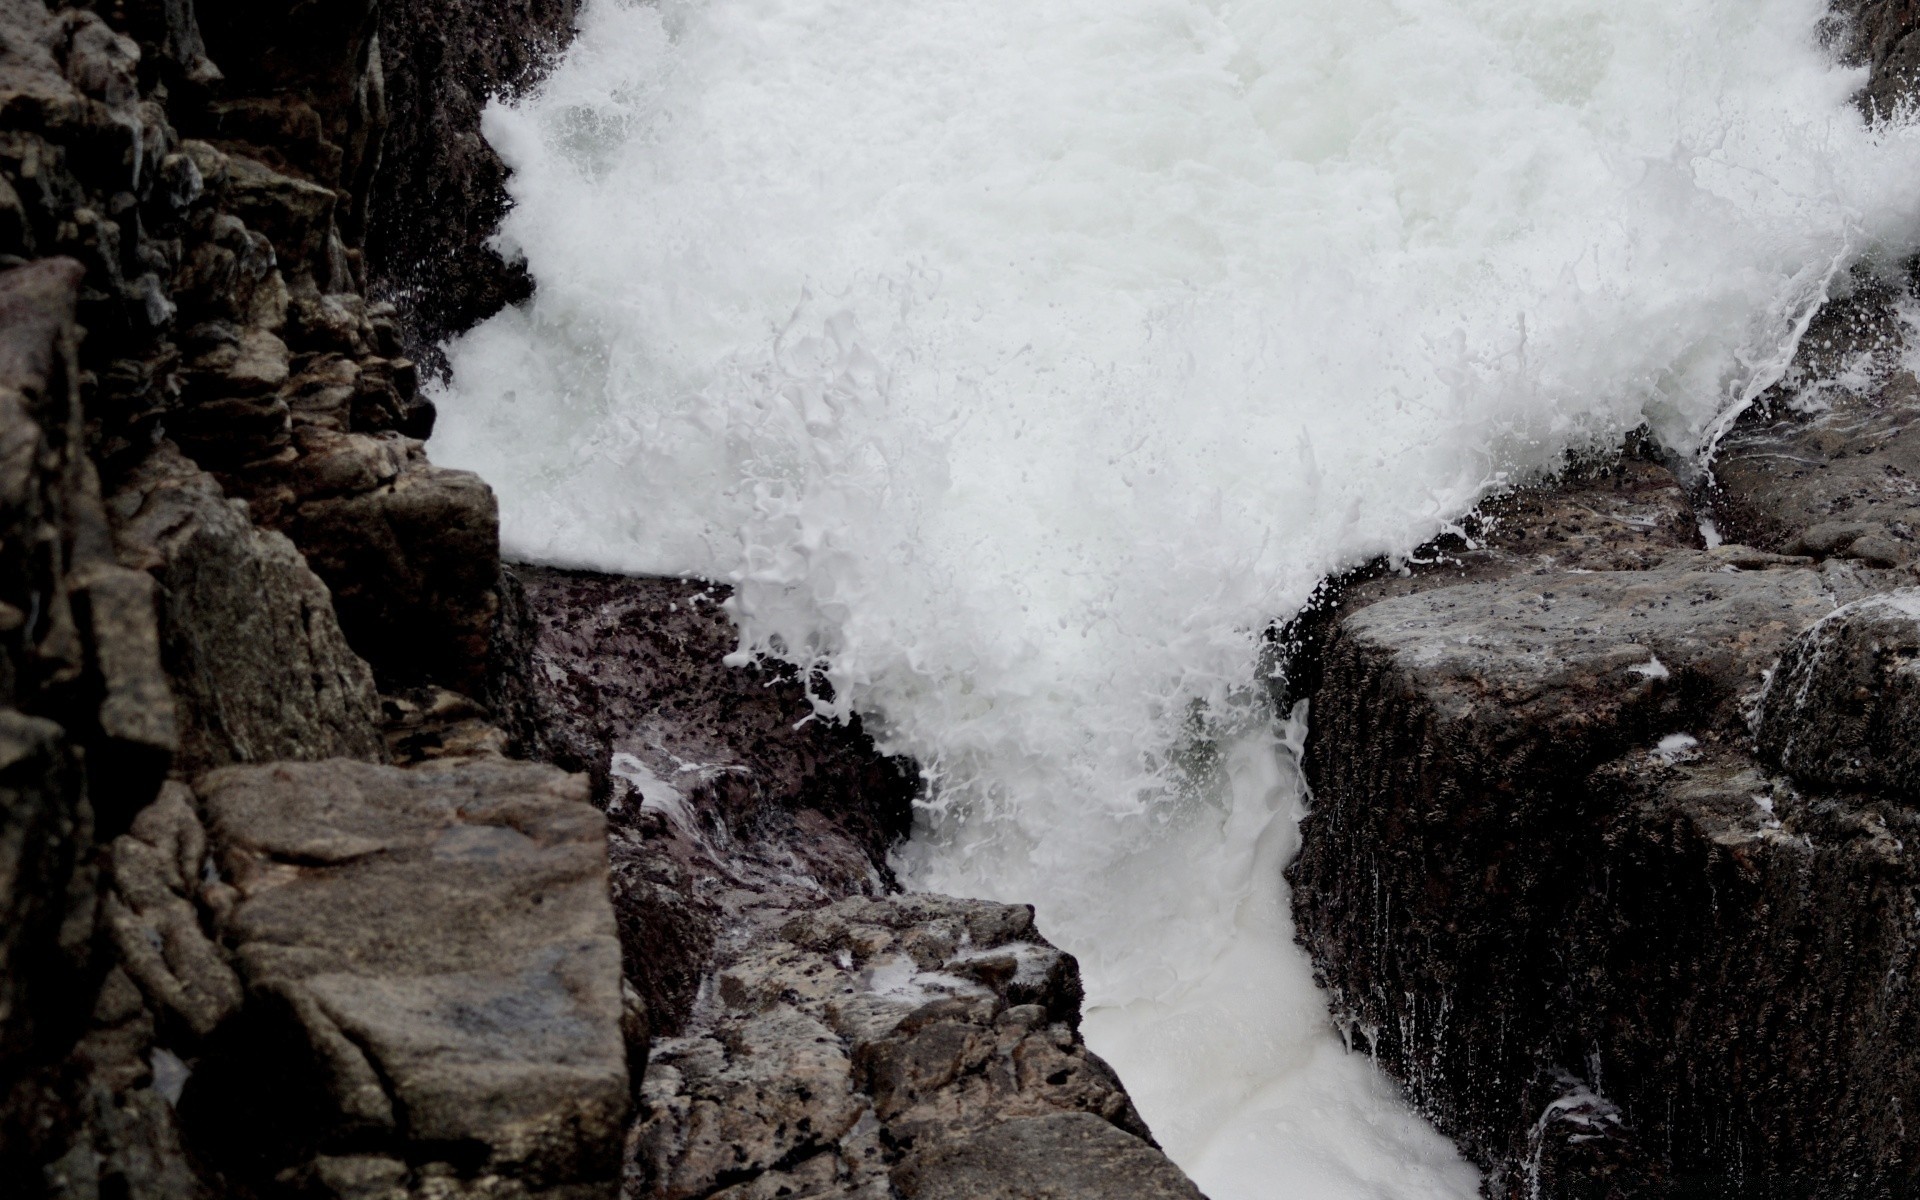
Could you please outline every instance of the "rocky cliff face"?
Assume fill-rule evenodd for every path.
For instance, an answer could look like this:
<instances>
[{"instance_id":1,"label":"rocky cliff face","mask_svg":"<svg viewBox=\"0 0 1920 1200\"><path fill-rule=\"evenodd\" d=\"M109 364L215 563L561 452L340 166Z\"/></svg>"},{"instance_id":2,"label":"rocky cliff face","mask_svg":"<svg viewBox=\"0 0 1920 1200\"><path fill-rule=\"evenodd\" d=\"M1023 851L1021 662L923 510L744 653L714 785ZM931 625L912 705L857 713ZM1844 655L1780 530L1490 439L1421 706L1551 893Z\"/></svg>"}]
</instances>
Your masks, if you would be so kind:
<instances>
[{"instance_id":1,"label":"rocky cliff face","mask_svg":"<svg viewBox=\"0 0 1920 1200\"><path fill-rule=\"evenodd\" d=\"M1920 914L1920 883L1904 845L1914 838L1912 668L1920 649L1919 492L1907 480L1920 448L1920 389L1904 366L1903 285L1866 281L1822 315L1791 377L1738 422L1692 496L1645 445L1490 504L1468 531L1399 571L1378 567L1341 585L1291 631L1293 693L1313 698L1305 766L1316 800L1291 877L1297 922L1348 1037L1404 1082L1409 1097L1487 1168L1493 1196L1903 1196L1920 1186L1920 1146L1901 1115L1920 1097L1912 924ZM1696 502L1741 542L1706 547Z\"/></svg>"},{"instance_id":2,"label":"rocky cliff face","mask_svg":"<svg viewBox=\"0 0 1920 1200\"><path fill-rule=\"evenodd\" d=\"M138 0L101 9L0 2L0 1194L68 1200L165 1200L830 1196L1199 1195L1156 1148L1115 1077L1078 1040L1078 972L1019 908L896 894L884 855L908 827L917 774L851 727L814 722L799 687L771 668L725 666L734 639L715 588L500 566L494 497L483 481L428 460L434 410L417 392L422 352L528 288L484 243L505 204L502 165L477 132L485 100L528 83L571 32L571 0L479 7L462 0L328 0L300 5Z\"/></svg>"}]
</instances>

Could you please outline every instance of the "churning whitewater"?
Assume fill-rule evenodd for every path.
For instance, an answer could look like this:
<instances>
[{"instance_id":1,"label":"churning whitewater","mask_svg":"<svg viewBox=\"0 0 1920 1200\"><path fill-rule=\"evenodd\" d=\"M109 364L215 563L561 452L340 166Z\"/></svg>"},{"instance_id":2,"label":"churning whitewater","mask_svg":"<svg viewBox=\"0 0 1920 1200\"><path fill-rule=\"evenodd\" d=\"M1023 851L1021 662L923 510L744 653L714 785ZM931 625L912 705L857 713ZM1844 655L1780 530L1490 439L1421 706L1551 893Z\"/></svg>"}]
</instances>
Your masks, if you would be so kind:
<instances>
[{"instance_id":1,"label":"churning whitewater","mask_svg":"<svg viewBox=\"0 0 1920 1200\"><path fill-rule=\"evenodd\" d=\"M452 344L435 458L482 471L500 491L508 552L540 561L734 580L744 647L819 667L825 707L863 712L930 773L928 804L900 865L916 887L1037 903L1044 929L1086 968L1090 1041L1119 1068L1156 1135L1215 1200L1472 1197L1478 1175L1335 1037L1291 928L1282 876L1307 799L1293 764L1300 720L1264 709L1258 637L1333 568L1418 545L1503 480L1644 422L1681 449L1778 374L1807 315L1853 263L1910 246L1920 143L1903 127L1868 128L1848 102L1861 79L1820 46L1820 0L587 0L579 38L543 90L490 112L486 130L515 172L502 245L529 263L538 292Z\"/></svg>"}]
</instances>

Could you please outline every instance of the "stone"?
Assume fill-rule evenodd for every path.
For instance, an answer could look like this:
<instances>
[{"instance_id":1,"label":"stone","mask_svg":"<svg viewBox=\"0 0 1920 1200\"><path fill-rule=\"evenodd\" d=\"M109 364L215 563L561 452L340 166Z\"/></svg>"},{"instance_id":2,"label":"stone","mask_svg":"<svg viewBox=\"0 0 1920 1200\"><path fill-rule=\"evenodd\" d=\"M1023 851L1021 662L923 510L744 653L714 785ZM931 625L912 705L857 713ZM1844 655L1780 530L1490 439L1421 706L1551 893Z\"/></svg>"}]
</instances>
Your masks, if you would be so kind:
<instances>
[{"instance_id":1,"label":"stone","mask_svg":"<svg viewBox=\"0 0 1920 1200\"><path fill-rule=\"evenodd\" d=\"M253 528L243 503L225 498L216 480L164 444L131 473L108 503L123 561L146 568L159 586L162 656L173 684L180 735L180 768L189 775L232 763L353 757L378 761L385 757L372 672L348 645L334 616L332 596L283 534Z\"/></svg>"},{"instance_id":2,"label":"stone","mask_svg":"<svg viewBox=\"0 0 1920 1200\"><path fill-rule=\"evenodd\" d=\"M916 785L912 764L880 755L860 726L817 720L799 682L773 665L728 666L739 638L723 608L726 591L704 583L513 567L500 590L509 615L496 632L490 687L495 707L513 719L523 746L594 778L615 830L612 846L614 896L631 975L658 1032L677 1032L691 1011L721 919L710 896L700 894L695 881L712 874L761 899L795 890L836 899L885 887L889 847L909 828Z\"/></svg>"},{"instance_id":3,"label":"stone","mask_svg":"<svg viewBox=\"0 0 1920 1200\"><path fill-rule=\"evenodd\" d=\"M491 235L507 208L505 164L478 131L481 111L493 97L532 86L570 40L578 6L575 0L523 0L477 5L468 0L415 0L381 7L378 43L389 122L378 173L373 179L367 227L367 260L374 291L404 309L409 337L405 352L436 370L445 364L437 348L445 336L464 329L531 294L531 281L523 265L504 261L490 244Z\"/></svg>"},{"instance_id":4,"label":"stone","mask_svg":"<svg viewBox=\"0 0 1920 1200\"><path fill-rule=\"evenodd\" d=\"M1719 1165L1712 1152L1619 1081L1651 1066L1645 1039L1685 1040L1684 1024L1650 1022L1639 1042L1607 1023L1605 1004L1646 989L1666 959L1654 952L1630 974L1620 957L1581 960L1569 946L1605 947L1628 904L1607 864L1666 829L1657 818L1629 819L1615 790L1588 777L1624 755L1656 763L1702 753L1739 755L1775 660L1834 606L1824 573L1773 555L1703 553L1675 547L1646 570L1529 572L1451 586L1446 571L1417 573L1384 597L1369 583L1337 608L1319 658L1304 765L1316 804L1302 826L1303 850L1288 871L1298 926L1348 1036L1401 1080L1413 1102L1489 1171L1493 1196L1527 1196L1529 1169L1546 1170L1599 1196L1635 1197L1687 1163ZM1664 919L1678 929L1713 927L1711 904L1690 892L1682 905L1670 893ZM1689 1069L1710 1074L1716 1060L1705 1049ZM1745 1102L1703 1083L1717 1104ZM1616 1104L1625 1123L1601 1119ZM1673 1081L1656 1075L1647 1096Z\"/></svg>"},{"instance_id":5,"label":"stone","mask_svg":"<svg viewBox=\"0 0 1920 1200\"><path fill-rule=\"evenodd\" d=\"M1121 1195L1146 1200L1202 1200L1202 1194L1178 1169L1144 1143L1087 1114L1062 1114L1005 1121L969 1138L915 1151L893 1177L903 1200L1103 1200Z\"/></svg>"},{"instance_id":6,"label":"stone","mask_svg":"<svg viewBox=\"0 0 1920 1200\"><path fill-rule=\"evenodd\" d=\"M1760 709L1757 738L1760 753L1771 763L1813 788L1883 794L1912 802L1920 799L1920 588L1908 588L1866 597L1835 610L1797 639L1775 668Z\"/></svg>"},{"instance_id":7,"label":"stone","mask_svg":"<svg viewBox=\"0 0 1920 1200\"><path fill-rule=\"evenodd\" d=\"M470 696L485 693L490 641L499 601L494 590L499 572L497 503L491 489L473 473L436 467L402 443L388 443L405 454L398 459L376 443L346 438L325 446L309 442L308 460L294 468L310 480L377 477L396 464L399 470L366 490L300 495L282 526L330 589L347 639L388 688L437 683Z\"/></svg>"},{"instance_id":8,"label":"stone","mask_svg":"<svg viewBox=\"0 0 1920 1200\"><path fill-rule=\"evenodd\" d=\"M338 759L320 763L230 767L211 772L197 788L224 895L209 903L247 989L246 1011L210 1044L181 1101L197 1144L241 1175L267 1179L285 1170L364 1176L339 1155L370 1155L411 1163L410 1195L434 1195L428 1177L444 1176L452 1188L498 1187L515 1196L612 1196L629 1100L617 943L607 900L603 820L585 801L585 782L549 767L493 760L432 763L406 770Z\"/></svg>"},{"instance_id":9,"label":"stone","mask_svg":"<svg viewBox=\"0 0 1920 1200\"><path fill-rule=\"evenodd\" d=\"M1158 1149L1113 1072L1084 1046L1077 1033L1080 993L1077 965L1035 931L1030 908L927 895L849 899L754 921L716 973L717 1006L698 1029L657 1042L643 1084L643 1116L633 1138L640 1197L675 1200L793 1195L879 1198L969 1177L955 1165L1006 1154L1014 1196L1200 1195ZM1006 1131L1029 1123L1052 1134L1036 1134L1029 1160L1017 1156L1022 1135ZM1128 1191L1123 1170L1146 1191ZM925 1191L929 1195L1003 1194Z\"/></svg>"}]
</instances>

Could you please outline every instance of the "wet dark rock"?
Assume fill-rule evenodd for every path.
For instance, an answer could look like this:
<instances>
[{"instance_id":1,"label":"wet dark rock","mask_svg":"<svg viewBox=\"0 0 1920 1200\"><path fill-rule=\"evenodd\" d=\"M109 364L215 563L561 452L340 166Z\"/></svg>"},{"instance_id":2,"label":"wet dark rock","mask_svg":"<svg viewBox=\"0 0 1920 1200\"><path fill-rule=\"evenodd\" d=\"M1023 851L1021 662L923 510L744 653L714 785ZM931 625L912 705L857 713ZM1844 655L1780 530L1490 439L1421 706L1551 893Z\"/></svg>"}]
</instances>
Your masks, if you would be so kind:
<instances>
[{"instance_id":1,"label":"wet dark rock","mask_svg":"<svg viewBox=\"0 0 1920 1200\"><path fill-rule=\"evenodd\" d=\"M1296 922L1347 1036L1401 1081L1410 1099L1484 1168L1496 1197L1900 1196L1915 1187L1915 1143L1888 1115L1913 1093L1911 949L1901 930L1918 894L1907 876L1904 695L1915 625L1902 606L1915 580L1901 546L1913 505L1896 484L1911 421L1893 293L1864 285L1816 322L1793 372L1729 432L1705 498L1722 532L1747 541L1702 549L1683 492L1639 447L1596 476L1587 468L1503 498L1397 571L1378 565L1343 582L1275 642L1285 699L1313 699L1305 767L1316 801L1291 878ZM1568 537L1567 513L1590 513Z\"/></svg>"},{"instance_id":2,"label":"wet dark rock","mask_svg":"<svg viewBox=\"0 0 1920 1200\"><path fill-rule=\"evenodd\" d=\"M676 1030L689 1012L722 918L714 889L834 898L884 889L886 852L908 829L918 778L911 762L881 757L859 725L817 720L799 682L777 665L727 666L738 636L723 608L727 590L693 580L632 578L515 566L528 623L512 643L523 657L508 677L520 679L546 755L564 767L590 773L613 824L614 892L636 984L660 1030ZM694 883L702 875L717 882L704 894Z\"/></svg>"},{"instance_id":3,"label":"wet dark rock","mask_svg":"<svg viewBox=\"0 0 1920 1200\"><path fill-rule=\"evenodd\" d=\"M374 181L366 245L373 289L407 315L407 354L431 365L440 364L438 341L531 294L531 282L522 265L503 261L488 242L508 207L505 164L479 134L480 111L495 96L515 93L532 84L572 38L576 0L524 0L476 5L467 0L413 0L383 6L379 36L388 119L380 170Z\"/></svg>"},{"instance_id":4,"label":"wet dark rock","mask_svg":"<svg viewBox=\"0 0 1920 1200\"><path fill-rule=\"evenodd\" d=\"M486 688L489 645L498 605L495 589L499 572L497 503L491 489L476 475L427 463L415 445L402 450L397 472L368 490L300 494L282 526L332 592L343 631L386 687L439 683L473 696ZM359 445L337 444L308 451L323 460L302 465L302 470L328 478L361 468L365 456Z\"/></svg>"},{"instance_id":5,"label":"wet dark rock","mask_svg":"<svg viewBox=\"0 0 1920 1200\"><path fill-rule=\"evenodd\" d=\"M1902 370L1867 396L1835 388L1755 408L1723 441L1713 469L1717 485L1713 501L1728 534L1769 550L1818 558L1839 557L1880 569L1907 566L1920 554L1920 382Z\"/></svg>"},{"instance_id":6,"label":"wet dark rock","mask_svg":"<svg viewBox=\"0 0 1920 1200\"><path fill-rule=\"evenodd\" d=\"M1920 13L1909 0L1833 0L1826 24L1829 42L1837 47L1851 64L1870 68L1870 79L1856 101L1870 117L1885 119L1896 116L1911 99L1920 83L1920 40L1912 36L1920 24Z\"/></svg>"},{"instance_id":7,"label":"wet dark rock","mask_svg":"<svg viewBox=\"0 0 1920 1200\"><path fill-rule=\"evenodd\" d=\"M1910 803L1920 798L1920 589L1909 588L1870 596L1834 611L1797 640L1774 671L1757 726L1759 751L1767 760L1812 788L1869 791Z\"/></svg>"},{"instance_id":8,"label":"wet dark rock","mask_svg":"<svg viewBox=\"0 0 1920 1200\"><path fill-rule=\"evenodd\" d=\"M633 1195L667 1200L800 1194L849 1197L930 1196L1200 1196L1158 1150L1116 1078L1076 1035L1080 995L1076 965L1037 934L1029 908L924 895L849 899L784 917L768 909L718 965L715 1001L701 1013L698 1029L657 1042L643 1090L646 1113L635 1132ZM1005 960L1007 970L978 969Z\"/></svg>"},{"instance_id":9,"label":"wet dark rock","mask_svg":"<svg viewBox=\"0 0 1920 1200\"><path fill-rule=\"evenodd\" d=\"M633 1200L805 1196L892 1199L899 1195L1198 1196L1157 1148L1117 1078L1078 1038L1081 992L1076 962L1043 939L1028 907L893 892L884 854L906 830L915 789L912 764L882 757L861 729L817 718L800 680L774 664L728 665L738 642L722 588L692 580L639 579L517 566L508 573L496 697L555 759L593 771L609 818L614 897L629 980L654 1032L622 1193ZM996 1191L953 1192L974 1186L997 1157Z\"/></svg>"}]
</instances>

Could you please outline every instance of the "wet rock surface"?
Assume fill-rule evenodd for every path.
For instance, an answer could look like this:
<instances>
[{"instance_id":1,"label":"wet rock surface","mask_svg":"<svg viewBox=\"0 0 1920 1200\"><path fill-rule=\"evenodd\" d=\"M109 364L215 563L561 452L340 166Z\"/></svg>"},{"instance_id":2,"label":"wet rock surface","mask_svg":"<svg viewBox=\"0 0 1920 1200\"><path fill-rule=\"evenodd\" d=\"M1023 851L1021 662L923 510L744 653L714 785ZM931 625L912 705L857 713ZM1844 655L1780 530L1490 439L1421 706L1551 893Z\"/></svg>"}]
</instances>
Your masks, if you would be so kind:
<instances>
[{"instance_id":1,"label":"wet rock surface","mask_svg":"<svg viewBox=\"0 0 1920 1200\"><path fill-rule=\"evenodd\" d=\"M907 829L917 782L911 764L881 756L862 729L818 720L799 680L772 665L727 665L739 639L725 611L726 590L700 581L632 578L514 566L524 626L503 639L521 661L519 705L549 755L593 777L609 820L613 894L630 983L655 1033L628 1155L623 1195L638 1198L825 1196L1198 1196L1191 1184L1158 1150L1115 1076L1080 1040L1078 966L1034 929L1031 908L895 892L883 856Z\"/></svg>"},{"instance_id":2,"label":"wet rock surface","mask_svg":"<svg viewBox=\"0 0 1920 1200\"><path fill-rule=\"evenodd\" d=\"M1915 1097L1909 924L1920 888L1906 860L1914 737L1907 700L1917 644L1909 536L1920 506L1898 481L1920 445L1902 353L1902 286L1867 285L1822 315L1789 377L1731 428L1710 480L1689 490L1643 445L1502 498L1397 572L1380 565L1349 579L1275 641L1291 664L1281 698L1313 700L1305 767L1316 797L1290 877L1297 923L1346 1036L1400 1079L1411 1099L1486 1169L1491 1196L1900 1196L1920 1182L1920 1145L1895 1118ZM1704 547L1688 492L1703 500L1723 533L1752 540Z\"/></svg>"}]
</instances>

